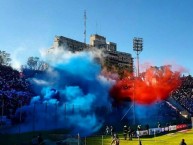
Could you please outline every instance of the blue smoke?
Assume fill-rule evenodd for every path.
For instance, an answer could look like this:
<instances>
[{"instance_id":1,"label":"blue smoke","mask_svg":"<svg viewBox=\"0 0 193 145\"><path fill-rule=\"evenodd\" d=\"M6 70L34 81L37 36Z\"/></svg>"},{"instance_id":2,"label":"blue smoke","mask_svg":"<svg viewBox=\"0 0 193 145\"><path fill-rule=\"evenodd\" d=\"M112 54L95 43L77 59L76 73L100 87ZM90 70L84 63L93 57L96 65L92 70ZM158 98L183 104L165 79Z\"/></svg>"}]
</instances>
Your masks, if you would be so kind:
<instances>
[{"instance_id":1,"label":"blue smoke","mask_svg":"<svg viewBox=\"0 0 193 145\"><path fill-rule=\"evenodd\" d=\"M174 109L170 107L167 103L167 101L164 101L150 105L139 105L139 104L135 106L135 110L136 122L138 124L144 125L148 124L151 127L158 127L159 122L162 126L167 126L165 125L170 124L173 122L175 122L175 117L178 120L182 120L183 118L179 116L179 112L178 112Z\"/></svg>"},{"instance_id":2,"label":"blue smoke","mask_svg":"<svg viewBox=\"0 0 193 145\"><path fill-rule=\"evenodd\" d=\"M148 124L150 126L154 126L154 128L156 124L157 126L157 122L161 121L159 120L158 119L158 109L159 105L158 104L146 105L141 105L137 104L135 107L135 111L136 121L138 124L142 124L143 125Z\"/></svg>"},{"instance_id":3,"label":"blue smoke","mask_svg":"<svg viewBox=\"0 0 193 145\"><path fill-rule=\"evenodd\" d=\"M31 83L36 93L41 94L38 96L36 96L31 99L30 105L23 107L17 110L17 115L22 114L22 116L25 116L24 120L20 127L21 132L40 130L60 129L63 128L68 129L75 134L79 133L82 135L87 135L95 132L99 130L104 122L104 118L105 114L102 112L96 113L96 108L108 107L112 105L109 99L108 93L111 86L111 83L104 79L101 79L100 74L101 70L101 66L95 62L91 54L86 52L82 52L77 54L69 54L68 58L58 61L55 59L49 59L48 62L50 66L47 72L36 74L34 78L31 79ZM51 57L57 57L56 55Z\"/></svg>"}]
</instances>

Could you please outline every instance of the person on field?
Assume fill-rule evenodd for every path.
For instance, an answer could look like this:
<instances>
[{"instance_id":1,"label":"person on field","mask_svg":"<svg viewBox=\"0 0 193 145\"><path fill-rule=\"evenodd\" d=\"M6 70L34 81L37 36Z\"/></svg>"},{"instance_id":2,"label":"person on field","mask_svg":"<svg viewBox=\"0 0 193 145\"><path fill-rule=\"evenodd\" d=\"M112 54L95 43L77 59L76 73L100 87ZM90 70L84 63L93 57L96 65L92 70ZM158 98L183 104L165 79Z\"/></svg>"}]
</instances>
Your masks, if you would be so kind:
<instances>
[{"instance_id":1,"label":"person on field","mask_svg":"<svg viewBox=\"0 0 193 145\"><path fill-rule=\"evenodd\" d=\"M129 140L132 140L132 131L131 127L128 127L128 134Z\"/></svg>"},{"instance_id":2,"label":"person on field","mask_svg":"<svg viewBox=\"0 0 193 145\"><path fill-rule=\"evenodd\" d=\"M40 145L44 145L44 141L42 137L41 132L37 138L38 138L38 144Z\"/></svg>"},{"instance_id":3,"label":"person on field","mask_svg":"<svg viewBox=\"0 0 193 145\"><path fill-rule=\"evenodd\" d=\"M120 141L118 136L119 135L115 134L112 140L111 145L119 145Z\"/></svg>"},{"instance_id":4,"label":"person on field","mask_svg":"<svg viewBox=\"0 0 193 145\"><path fill-rule=\"evenodd\" d=\"M110 128L110 133L112 137L114 133L114 129L112 125Z\"/></svg>"},{"instance_id":5,"label":"person on field","mask_svg":"<svg viewBox=\"0 0 193 145\"><path fill-rule=\"evenodd\" d=\"M127 137L128 129L127 125L124 125L123 130L123 135L125 140L127 140Z\"/></svg>"},{"instance_id":6,"label":"person on field","mask_svg":"<svg viewBox=\"0 0 193 145\"><path fill-rule=\"evenodd\" d=\"M139 141L139 145L142 145L142 143L140 139Z\"/></svg>"},{"instance_id":7,"label":"person on field","mask_svg":"<svg viewBox=\"0 0 193 145\"><path fill-rule=\"evenodd\" d=\"M136 131L138 139L140 137L141 125L138 125L137 127L137 131Z\"/></svg>"},{"instance_id":8,"label":"person on field","mask_svg":"<svg viewBox=\"0 0 193 145\"><path fill-rule=\"evenodd\" d=\"M106 131L105 129L106 135L109 135L110 131L110 130L109 126L106 126Z\"/></svg>"},{"instance_id":9,"label":"person on field","mask_svg":"<svg viewBox=\"0 0 193 145\"><path fill-rule=\"evenodd\" d=\"M179 145L187 145L185 142L185 138L184 140L183 138Z\"/></svg>"}]
</instances>

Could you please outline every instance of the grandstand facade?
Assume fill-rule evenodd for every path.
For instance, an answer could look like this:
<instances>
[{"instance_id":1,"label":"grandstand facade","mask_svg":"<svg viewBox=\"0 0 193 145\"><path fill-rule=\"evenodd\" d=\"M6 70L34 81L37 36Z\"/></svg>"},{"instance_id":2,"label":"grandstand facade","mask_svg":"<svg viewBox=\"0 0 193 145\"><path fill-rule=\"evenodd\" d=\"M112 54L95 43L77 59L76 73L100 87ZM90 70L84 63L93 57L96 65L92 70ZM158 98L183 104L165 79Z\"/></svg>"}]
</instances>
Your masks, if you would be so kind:
<instances>
[{"instance_id":1,"label":"grandstand facade","mask_svg":"<svg viewBox=\"0 0 193 145\"><path fill-rule=\"evenodd\" d=\"M62 36L55 36L53 46L47 51L51 52L55 49L60 48L58 47L66 49L74 53L75 52L84 51L88 51L93 49L97 49L101 50L103 53L102 57L104 58L98 58L101 64L106 67L107 67L110 71L112 67L118 68L116 69L121 70L125 69L129 71L129 72L133 72L133 58L131 54L129 53L117 51L117 47L116 43L112 42L107 42L105 37L97 34L95 34L90 36L90 44L85 44L85 43Z\"/></svg>"}]
</instances>

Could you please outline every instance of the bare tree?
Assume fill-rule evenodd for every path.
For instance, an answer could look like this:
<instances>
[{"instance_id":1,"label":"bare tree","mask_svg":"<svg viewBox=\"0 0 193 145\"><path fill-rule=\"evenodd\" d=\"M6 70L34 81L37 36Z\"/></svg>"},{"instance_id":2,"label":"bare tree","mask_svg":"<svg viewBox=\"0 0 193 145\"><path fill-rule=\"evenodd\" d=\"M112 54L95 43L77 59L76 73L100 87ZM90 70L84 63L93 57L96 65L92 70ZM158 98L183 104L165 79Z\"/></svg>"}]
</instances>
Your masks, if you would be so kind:
<instances>
[{"instance_id":1,"label":"bare tree","mask_svg":"<svg viewBox=\"0 0 193 145\"><path fill-rule=\"evenodd\" d=\"M39 59L39 57L29 57L27 63L27 68L34 70L38 70L43 71L47 69L48 68L48 64L45 62Z\"/></svg>"}]
</instances>

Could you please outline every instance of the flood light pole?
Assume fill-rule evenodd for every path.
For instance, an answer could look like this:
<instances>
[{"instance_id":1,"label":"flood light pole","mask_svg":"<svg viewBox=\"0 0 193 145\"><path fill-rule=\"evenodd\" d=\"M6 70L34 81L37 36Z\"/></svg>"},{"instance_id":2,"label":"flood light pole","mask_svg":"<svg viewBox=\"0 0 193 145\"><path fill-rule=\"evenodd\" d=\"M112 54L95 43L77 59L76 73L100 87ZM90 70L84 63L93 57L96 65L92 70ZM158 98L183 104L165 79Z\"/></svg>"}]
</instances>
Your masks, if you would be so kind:
<instances>
[{"instance_id":1,"label":"flood light pole","mask_svg":"<svg viewBox=\"0 0 193 145\"><path fill-rule=\"evenodd\" d=\"M137 57L137 68L136 66L137 70L137 75L136 73L137 76L135 77L139 77L139 54L142 52L143 48L143 39L141 38L134 37L133 42L133 49L136 53ZM136 84L133 84L133 90L134 88L133 93L133 120L134 118L133 122L135 126L136 123L135 108L135 89L136 85L135 87Z\"/></svg>"},{"instance_id":2,"label":"flood light pole","mask_svg":"<svg viewBox=\"0 0 193 145\"><path fill-rule=\"evenodd\" d=\"M143 50L143 39L141 38L134 37L133 42L133 49L136 53L137 57L137 77L139 77L139 55Z\"/></svg>"}]
</instances>

